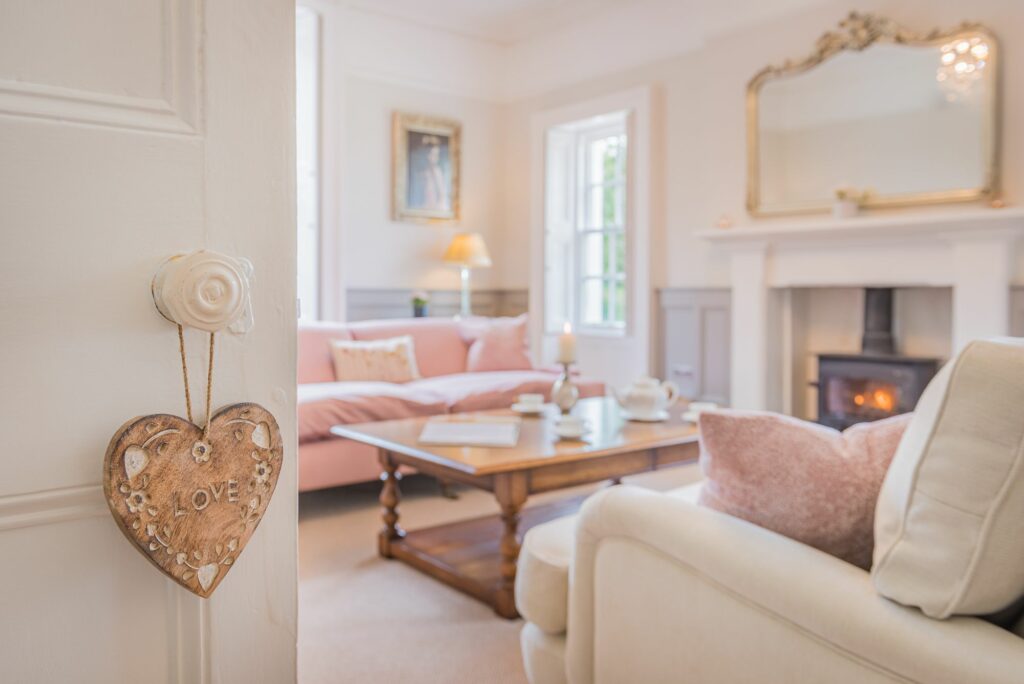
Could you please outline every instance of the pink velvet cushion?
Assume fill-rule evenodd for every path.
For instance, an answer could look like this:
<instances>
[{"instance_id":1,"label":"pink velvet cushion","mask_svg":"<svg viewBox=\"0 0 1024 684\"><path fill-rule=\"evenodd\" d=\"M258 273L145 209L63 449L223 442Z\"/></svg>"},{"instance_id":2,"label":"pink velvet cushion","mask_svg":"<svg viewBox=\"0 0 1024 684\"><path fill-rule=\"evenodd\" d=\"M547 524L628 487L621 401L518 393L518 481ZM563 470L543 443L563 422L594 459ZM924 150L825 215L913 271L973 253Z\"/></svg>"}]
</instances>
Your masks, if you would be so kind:
<instances>
[{"instance_id":1,"label":"pink velvet cushion","mask_svg":"<svg viewBox=\"0 0 1024 684\"><path fill-rule=\"evenodd\" d=\"M467 371L474 372L509 370L529 370L534 367L528 354L527 339L528 316L524 314L514 318L476 319L465 322L462 327L463 337L471 343L467 358Z\"/></svg>"},{"instance_id":2,"label":"pink velvet cushion","mask_svg":"<svg viewBox=\"0 0 1024 684\"><path fill-rule=\"evenodd\" d=\"M442 414L447 411L446 397L428 388L410 388L411 383L401 384L382 382L333 382L298 385L298 434L300 443L332 438L329 428L339 424L350 424Z\"/></svg>"},{"instance_id":3,"label":"pink velvet cushion","mask_svg":"<svg viewBox=\"0 0 1024 684\"><path fill-rule=\"evenodd\" d=\"M873 548L873 522L875 505L882 482L911 414L906 414L875 422L857 424L844 432L774 413L725 411L702 414L699 421L701 450L700 461L706 480L700 494L700 504L738 517L838 557L867 570L870 566Z\"/></svg>"}]
</instances>

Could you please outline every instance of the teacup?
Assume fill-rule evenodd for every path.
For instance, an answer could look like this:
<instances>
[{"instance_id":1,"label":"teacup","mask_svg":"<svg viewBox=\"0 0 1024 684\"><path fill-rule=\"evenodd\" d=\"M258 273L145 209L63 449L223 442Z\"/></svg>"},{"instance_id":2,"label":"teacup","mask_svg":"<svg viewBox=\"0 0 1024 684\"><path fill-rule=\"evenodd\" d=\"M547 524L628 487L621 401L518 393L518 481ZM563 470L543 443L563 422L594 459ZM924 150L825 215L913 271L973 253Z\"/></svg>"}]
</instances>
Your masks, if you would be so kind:
<instances>
[{"instance_id":1,"label":"teacup","mask_svg":"<svg viewBox=\"0 0 1024 684\"><path fill-rule=\"evenodd\" d=\"M544 402L544 395L537 393L526 393L518 395L517 403L524 408L529 408L540 407Z\"/></svg>"},{"instance_id":2,"label":"teacup","mask_svg":"<svg viewBox=\"0 0 1024 684\"><path fill-rule=\"evenodd\" d=\"M689 402L687 409L687 413L698 415L704 412L718 409L718 405L714 402L699 401Z\"/></svg>"}]
</instances>

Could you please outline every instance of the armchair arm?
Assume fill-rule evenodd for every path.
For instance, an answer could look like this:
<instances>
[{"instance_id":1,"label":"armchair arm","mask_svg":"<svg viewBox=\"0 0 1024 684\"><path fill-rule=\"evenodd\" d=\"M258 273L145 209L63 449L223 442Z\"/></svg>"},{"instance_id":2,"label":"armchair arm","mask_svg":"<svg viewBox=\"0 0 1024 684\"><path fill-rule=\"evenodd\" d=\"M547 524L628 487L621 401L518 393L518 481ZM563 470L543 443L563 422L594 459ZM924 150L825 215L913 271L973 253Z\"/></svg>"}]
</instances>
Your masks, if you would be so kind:
<instances>
[{"instance_id":1,"label":"armchair arm","mask_svg":"<svg viewBox=\"0 0 1024 684\"><path fill-rule=\"evenodd\" d=\"M779 676L799 677L787 681L910 681L935 683L982 682L1019 682L1024 669L1024 639L977 618L929 619L917 610L888 601L876 593L867 572L817 550L731 516L698 506L682 498L620 485L603 491L586 501L578 522L569 607L567 666L572 682L595 682L595 654L595 640L602 643L609 630L626 629L626 625L595 625L596 620L614 613L631 625L629 598L608 598L608 583L636 585L632 595L653 597L642 620L663 620L677 652L703 639L705 658L730 657L719 665L736 674L736 659L761 660L748 666L763 681L784 681ZM615 565L600 553L604 547L629 558ZM702 619L711 624L739 616L731 625L690 623ZM667 562L672 572L645 572L642 568L663 568ZM852 672L866 673L866 679L849 678ZM696 674L691 681L715 681ZM647 586L656 580L670 586ZM787 649L798 655L787 660ZM600 581L604 596L595 590ZM652 559L644 566L642 555ZM727 676L716 681L734 681Z\"/></svg>"}]
</instances>

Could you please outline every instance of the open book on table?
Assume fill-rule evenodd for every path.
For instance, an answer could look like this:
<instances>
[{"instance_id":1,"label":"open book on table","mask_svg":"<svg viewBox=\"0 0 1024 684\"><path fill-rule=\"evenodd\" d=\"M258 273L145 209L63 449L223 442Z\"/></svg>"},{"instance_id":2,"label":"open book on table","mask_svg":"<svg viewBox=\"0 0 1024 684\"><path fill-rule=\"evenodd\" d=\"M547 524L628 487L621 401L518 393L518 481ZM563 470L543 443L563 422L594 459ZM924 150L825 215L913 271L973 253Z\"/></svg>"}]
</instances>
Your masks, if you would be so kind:
<instances>
[{"instance_id":1,"label":"open book on table","mask_svg":"<svg viewBox=\"0 0 1024 684\"><path fill-rule=\"evenodd\" d=\"M441 416L430 419L425 425L419 437L419 442L423 444L454 446L515 447L518 441L521 419L513 416L459 416Z\"/></svg>"}]
</instances>

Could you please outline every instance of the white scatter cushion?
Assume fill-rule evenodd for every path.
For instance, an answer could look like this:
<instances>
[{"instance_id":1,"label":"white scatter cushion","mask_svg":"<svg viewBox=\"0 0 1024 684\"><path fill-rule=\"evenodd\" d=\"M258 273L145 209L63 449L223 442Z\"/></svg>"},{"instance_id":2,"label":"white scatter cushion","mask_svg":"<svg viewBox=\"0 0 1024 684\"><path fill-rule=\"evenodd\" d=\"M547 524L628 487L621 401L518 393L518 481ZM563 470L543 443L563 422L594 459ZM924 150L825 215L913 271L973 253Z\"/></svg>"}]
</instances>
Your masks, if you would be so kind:
<instances>
[{"instance_id":1,"label":"white scatter cushion","mask_svg":"<svg viewBox=\"0 0 1024 684\"><path fill-rule=\"evenodd\" d=\"M1024 338L1001 338L971 343L938 372L922 396L901 441L881 489L876 511L873 580L878 593L902 604L919 607L928 617L945 618L954 615L985 615L1007 607L1024 594L1024 372Z\"/></svg>"},{"instance_id":2,"label":"white scatter cushion","mask_svg":"<svg viewBox=\"0 0 1024 684\"><path fill-rule=\"evenodd\" d=\"M417 366L412 336L407 335L392 338L365 341L347 340L330 340L336 379L340 381L377 381L399 383L404 383L421 377Z\"/></svg>"}]
</instances>

